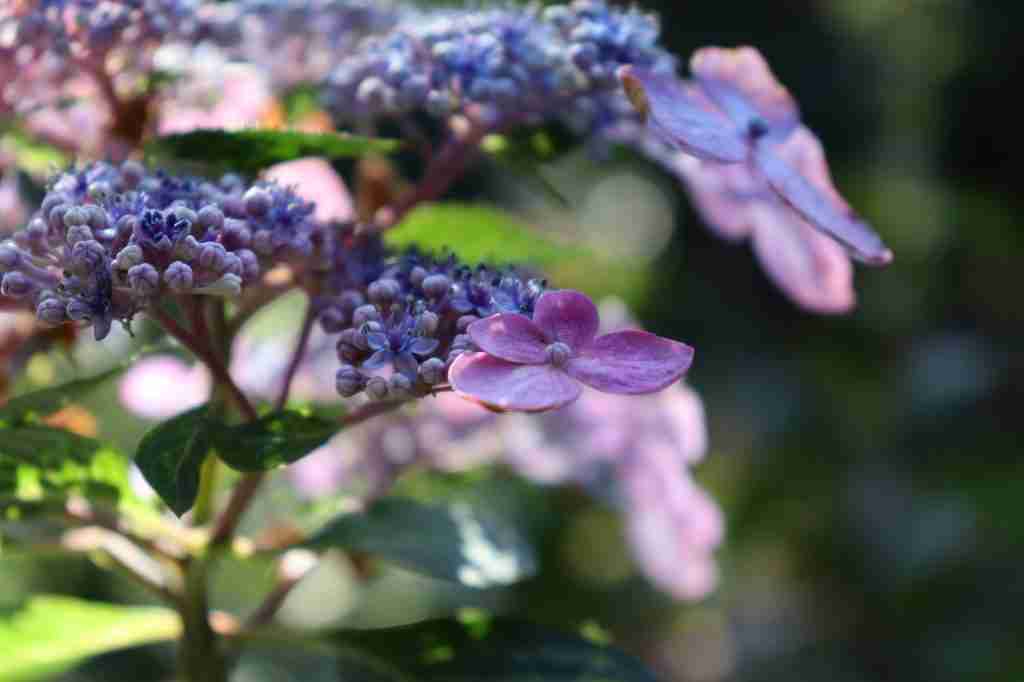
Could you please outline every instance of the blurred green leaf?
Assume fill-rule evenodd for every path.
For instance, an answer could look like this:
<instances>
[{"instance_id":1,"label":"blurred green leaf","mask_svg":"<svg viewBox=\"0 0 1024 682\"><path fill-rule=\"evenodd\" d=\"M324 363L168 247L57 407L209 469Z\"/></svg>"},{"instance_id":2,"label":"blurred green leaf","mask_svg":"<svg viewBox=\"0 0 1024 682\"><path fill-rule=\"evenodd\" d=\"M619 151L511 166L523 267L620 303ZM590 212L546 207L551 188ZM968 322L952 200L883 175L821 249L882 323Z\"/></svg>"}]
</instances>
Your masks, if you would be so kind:
<instances>
[{"instance_id":1,"label":"blurred green leaf","mask_svg":"<svg viewBox=\"0 0 1024 682\"><path fill-rule=\"evenodd\" d=\"M326 443L340 428L339 423L316 416L292 411L276 411L253 422L220 430L216 433L215 445L222 460L236 470L249 472L267 470L296 461Z\"/></svg>"},{"instance_id":2,"label":"blurred green leaf","mask_svg":"<svg viewBox=\"0 0 1024 682\"><path fill-rule=\"evenodd\" d=\"M385 238L390 245L397 247L416 246L429 251L449 250L468 263L487 262L498 265L509 264L528 264L542 267L587 256L585 250L563 244L535 229L531 228L510 214L499 209L482 205L455 203L436 203L422 205L413 211L397 226L386 234Z\"/></svg>"},{"instance_id":3,"label":"blurred green leaf","mask_svg":"<svg viewBox=\"0 0 1024 682\"><path fill-rule=\"evenodd\" d=\"M5 517L13 512L17 515L35 509L44 511L62 503L66 496L73 493L81 494L94 499L106 499L114 503L131 494L128 478L128 463L124 456L95 440L67 431L43 425L25 425L11 428L0 428L0 515Z\"/></svg>"},{"instance_id":4,"label":"blurred green leaf","mask_svg":"<svg viewBox=\"0 0 1024 682\"><path fill-rule=\"evenodd\" d=\"M45 416L51 414L84 397L110 379L123 371L127 365L119 365L94 376L77 380L58 386L51 387L14 397L0 409L0 422L11 424L19 423L32 416Z\"/></svg>"},{"instance_id":5,"label":"blurred green leaf","mask_svg":"<svg viewBox=\"0 0 1024 682\"><path fill-rule=\"evenodd\" d=\"M170 160L200 162L221 170L229 169L244 174L254 174L271 165L304 157L315 156L331 159L358 157L395 151L399 145L398 141L369 138L339 133L312 133L265 129L248 129L233 131L214 129L204 129L158 137L146 146L147 156Z\"/></svg>"},{"instance_id":6,"label":"blurred green leaf","mask_svg":"<svg viewBox=\"0 0 1024 682\"><path fill-rule=\"evenodd\" d=\"M537 566L531 546L514 527L500 522L465 503L433 505L402 498L386 498L374 502L366 511L341 514L318 530L305 544L314 549L342 548L364 552L401 565L410 570L436 578L455 581L474 588L486 588L510 584L531 576Z\"/></svg>"},{"instance_id":7,"label":"blurred green leaf","mask_svg":"<svg viewBox=\"0 0 1024 682\"><path fill-rule=\"evenodd\" d=\"M421 682L474 682L485 679L502 682L654 682L654 676L637 661L616 649L589 641L582 637L519 621L480 618L473 620L437 620L386 629L336 632L330 637L333 642L374 654L397 665Z\"/></svg>"},{"instance_id":8,"label":"blurred green leaf","mask_svg":"<svg viewBox=\"0 0 1024 682\"><path fill-rule=\"evenodd\" d=\"M176 638L180 630L180 620L174 611L158 607L124 606L92 602L56 595L40 595L29 598L22 607L6 614L0 612L0 680L7 682L25 682L49 678L85 658L117 649Z\"/></svg>"},{"instance_id":9,"label":"blurred green leaf","mask_svg":"<svg viewBox=\"0 0 1024 682\"><path fill-rule=\"evenodd\" d=\"M214 431L223 427L210 418L208 405L202 405L161 423L146 433L139 445L134 461L146 480L174 513L180 516L193 506L199 490L200 469L211 447Z\"/></svg>"}]
</instances>

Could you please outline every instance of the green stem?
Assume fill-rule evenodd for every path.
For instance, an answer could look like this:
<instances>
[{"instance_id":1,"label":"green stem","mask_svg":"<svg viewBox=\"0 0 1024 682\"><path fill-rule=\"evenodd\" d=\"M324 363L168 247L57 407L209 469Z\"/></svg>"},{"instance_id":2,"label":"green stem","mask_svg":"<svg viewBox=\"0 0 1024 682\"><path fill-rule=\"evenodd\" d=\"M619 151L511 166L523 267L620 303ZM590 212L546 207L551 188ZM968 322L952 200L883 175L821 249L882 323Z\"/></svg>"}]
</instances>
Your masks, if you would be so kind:
<instances>
[{"instance_id":1,"label":"green stem","mask_svg":"<svg viewBox=\"0 0 1024 682\"><path fill-rule=\"evenodd\" d=\"M220 471L220 463L214 452L209 452L200 470L199 489L192 513L192 521L195 526L202 526L209 522L213 514L214 498Z\"/></svg>"},{"instance_id":2,"label":"green stem","mask_svg":"<svg viewBox=\"0 0 1024 682\"><path fill-rule=\"evenodd\" d=\"M181 611L183 630L179 643L178 656L179 672L182 679L188 682L227 682L227 668L226 661L218 640L209 623L209 607L207 597L207 578L209 563L205 557L189 562L186 570L185 589L185 599Z\"/></svg>"}]
</instances>

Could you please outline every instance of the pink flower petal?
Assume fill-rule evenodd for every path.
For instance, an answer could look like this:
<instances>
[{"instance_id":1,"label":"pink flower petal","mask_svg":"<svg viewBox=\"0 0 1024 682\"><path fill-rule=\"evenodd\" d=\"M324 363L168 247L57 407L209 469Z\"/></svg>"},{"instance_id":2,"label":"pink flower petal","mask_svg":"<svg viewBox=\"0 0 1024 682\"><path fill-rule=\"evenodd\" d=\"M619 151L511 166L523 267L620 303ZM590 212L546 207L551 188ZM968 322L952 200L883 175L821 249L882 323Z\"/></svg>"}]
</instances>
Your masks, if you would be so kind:
<instances>
[{"instance_id":1,"label":"pink flower petal","mask_svg":"<svg viewBox=\"0 0 1024 682\"><path fill-rule=\"evenodd\" d=\"M731 240L738 240L749 236L752 226L749 211L750 206L758 202L775 201L773 193L763 180L752 173L748 164L724 164L703 160L684 154L678 154L671 162L671 168L684 182L704 222L722 237Z\"/></svg>"},{"instance_id":2,"label":"pink flower petal","mask_svg":"<svg viewBox=\"0 0 1024 682\"><path fill-rule=\"evenodd\" d=\"M659 391L678 381L690 366L694 350L685 344L637 330L626 330L600 336L567 363L566 370L571 376L600 391L623 394L641 394Z\"/></svg>"},{"instance_id":3,"label":"pink flower petal","mask_svg":"<svg viewBox=\"0 0 1024 682\"><path fill-rule=\"evenodd\" d=\"M786 207L771 208L764 206L752 212L756 223L752 243L754 251L769 277L794 301L803 308L818 313L841 313L850 311L857 301L853 285L853 267L847 254L837 242L813 228Z\"/></svg>"},{"instance_id":4,"label":"pink flower petal","mask_svg":"<svg viewBox=\"0 0 1024 682\"><path fill-rule=\"evenodd\" d=\"M460 355L449 370L449 381L457 394L496 410L535 412L551 410L568 404L577 399L581 392L579 384L563 372L549 365L528 365L511 363L484 353Z\"/></svg>"},{"instance_id":5,"label":"pink flower petal","mask_svg":"<svg viewBox=\"0 0 1024 682\"><path fill-rule=\"evenodd\" d=\"M698 157L726 162L737 162L746 159L748 147L742 131L736 125L714 108L706 98L693 87L670 74L659 74L626 65L618 73L628 96L654 134L674 149L681 149Z\"/></svg>"},{"instance_id":6,"label":"pink flower petal","mask_svg":"<svg viewBox=\"0 0 1024 682\"><path fill-rule=\"evenodd\" d=\"M175 415L202 404L208 399L212 380L203 365L190 366L171 355L146 357L135 363L124 375L119 385L119 397L122 404L131 411L147 419L159 420Z\"/></svg>"},{"instance_id":7,"label":"pink flower petal","mask_svg":"<svg viewBox=\"0 0 1024 682\"><path fill-rule=\"evenodd\" d=\"M578 351L588 345L595 338L599 325L599 318L596 306L586 294L573 290L545 291L536 303L533 321L550 341L559 341Z\"/></svg>"},{"instance_id":8,"label":"pink flower petal","mask_svg":"<svg viewBox=\"0 0 1024 682\"><path fill-rule=\"evenodd\" d=\"M780 137L788 134L798 125L800 116L797 104L785 87L778 82L760 51L750 47L729 48L707 47L695 52L690 61L690 69L704 90L743 130L748 130L752 123L759 119L768 124L771 133Z\"/></svg>"},{"instance_id":9,"label":"pink flower petal","mask_svg":"<svg viewBox=\"0 0 1024 682\"><path fill-rule=\"evenodd\" d=\"M478 320L469 325L467 332L476 346L485 352L495 357L512 362L528 364L542 364L546 362L545 349L548 343L543 332L535 322L522 315L511 313L502 313Z\"/></svg>"},{"instance_id":10,"label":"pink flower petal","mask_svg":"<svg viewBox=\"0 0 1024 682\"><path fill-rule=\"evenodd\" d=\"M854 257L867 264L883 265L892 261L892 253L868 224L855 215L834 189L830 190L824 156L819 143L812 133L804 129L797 140L798 148L788 154L818 154L820 164L805 159L804 163L814 163L817 170L816 176L809 176L782 157L780 153L787 153L785 146L763 142L755 146L754 162L767 181L779 196L811 224L846 246ZM792 145L791 139L787 144Z\"/></svg>"}]
</instances>

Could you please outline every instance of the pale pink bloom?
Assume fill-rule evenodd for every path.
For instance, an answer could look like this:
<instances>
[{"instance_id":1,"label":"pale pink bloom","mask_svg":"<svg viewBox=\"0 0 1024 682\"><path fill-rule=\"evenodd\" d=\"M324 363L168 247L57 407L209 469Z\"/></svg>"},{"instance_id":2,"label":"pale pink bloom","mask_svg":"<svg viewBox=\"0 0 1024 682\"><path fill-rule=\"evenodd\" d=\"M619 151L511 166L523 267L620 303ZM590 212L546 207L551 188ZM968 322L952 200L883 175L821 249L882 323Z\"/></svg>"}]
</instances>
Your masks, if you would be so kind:
<instances>
[{"instance_id":1,"label":"pale pink bloom","mask_svg":"<svg viewBox=\"0 0 1024 682\"><path fill-rule=\"evenodd\" d=\"M158 130L159 134L181 133L207 128L230 130L258 126L275 102L267 76L253 65L225 61L222 55L211 49L198 49L181 56L186 62L180 86L170 91L161 103Z\"/></svg>"},{"instance_id":2,"label":"pale pink bloom","mask_svg":"<svg viewBox=\"0 0 1024 682\"><path fill-rule=\"evenodd\" d=\"M17 172L13 165L5 170L0 164L0 238L6 237L15 230L21 227L26 219L28 211L19 193Z\"/></svg>"},{"instance_id":3,"label":"pale pink bloom","mask_svg":"<svg viewBox=\"0 0 1024 682\"><path fill-rule=\"evenodd\" d=\"M203 404L208 400L211 386L211 378L205 367L200 364L190 365L173 355L158 355L144 358L133 364L124 374L119 385L119 397L122 404L131 411L147 419L162 420Z\"/></svg>"},{"instance_id":4,"label":"pale pink bloom","mask_svg":"<svg viewBox=\"0 0 1024 682\"><path fill-rule=\"evenodd\" d=\"M449 380L456 393L493 409L529 412L545 411L569 404L579 397L582 383L604 392L622 394L642 394L656 392L679 380L692 362L693 348L640 330L625 330L597 336L599 321L597 308L588 297L576 290L547 291L538 299L532 319L520 314L502 313L471 323L467 332L482 353L465 354L456 359L449 372Z\"/></svg>"}]
</instances>

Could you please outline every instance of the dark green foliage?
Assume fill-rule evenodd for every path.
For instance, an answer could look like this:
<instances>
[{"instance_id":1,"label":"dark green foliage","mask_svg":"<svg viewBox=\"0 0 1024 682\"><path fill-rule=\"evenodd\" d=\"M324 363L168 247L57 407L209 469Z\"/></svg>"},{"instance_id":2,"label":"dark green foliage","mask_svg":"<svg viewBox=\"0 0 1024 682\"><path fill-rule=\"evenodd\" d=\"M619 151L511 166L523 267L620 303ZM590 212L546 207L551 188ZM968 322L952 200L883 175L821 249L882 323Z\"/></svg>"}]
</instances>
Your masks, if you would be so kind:
<instances>
[{"instance_id":1,"label":"dark green foliage","mask_svg":"<svg viewBox=\"0 0 1024 682\"><path fill-rule=\"evenodd\" d=\"M134 461L148 482L172 511L180 516L191 508L195 501L199 488L200 469L210 449L214 431L221 427L209 417L209 405L203 405L161 423L148 432L141 441Z\"/></svg>"},{"instance_id":2,"label":"dark green foliage","mask_svg":"<svg viewBox=\"0 0 1024 682\"><path fill-rule=\"evenodd\" d=\"M147 155L160 159L199 162L216 169L252 175L273 164L310 156L317 156L332 159L358 157L370 154L383 154L397 150L397 141L368 138L346 134L330 133L311 133L263 129L249 129L234 131L214 129L203 129L158 138L147 144Z\"/></svg>"},{"instance_id":3,"label":"dark green foliage","mask_svg":"<svg viewBox=\"0 0 1024 682\"><path fill-rule=\"evenodd\" d=\"M484 588L509 584L534 574L536 562L531 547L516 529L465 503L434 505L401 498L385 498L372 503L365 511L338 516L316 532L305 545L315 549L340 548L368 553L399 564L410 570L440 579L456 581L471 587Z\"/></svg>"}]
</instances>

